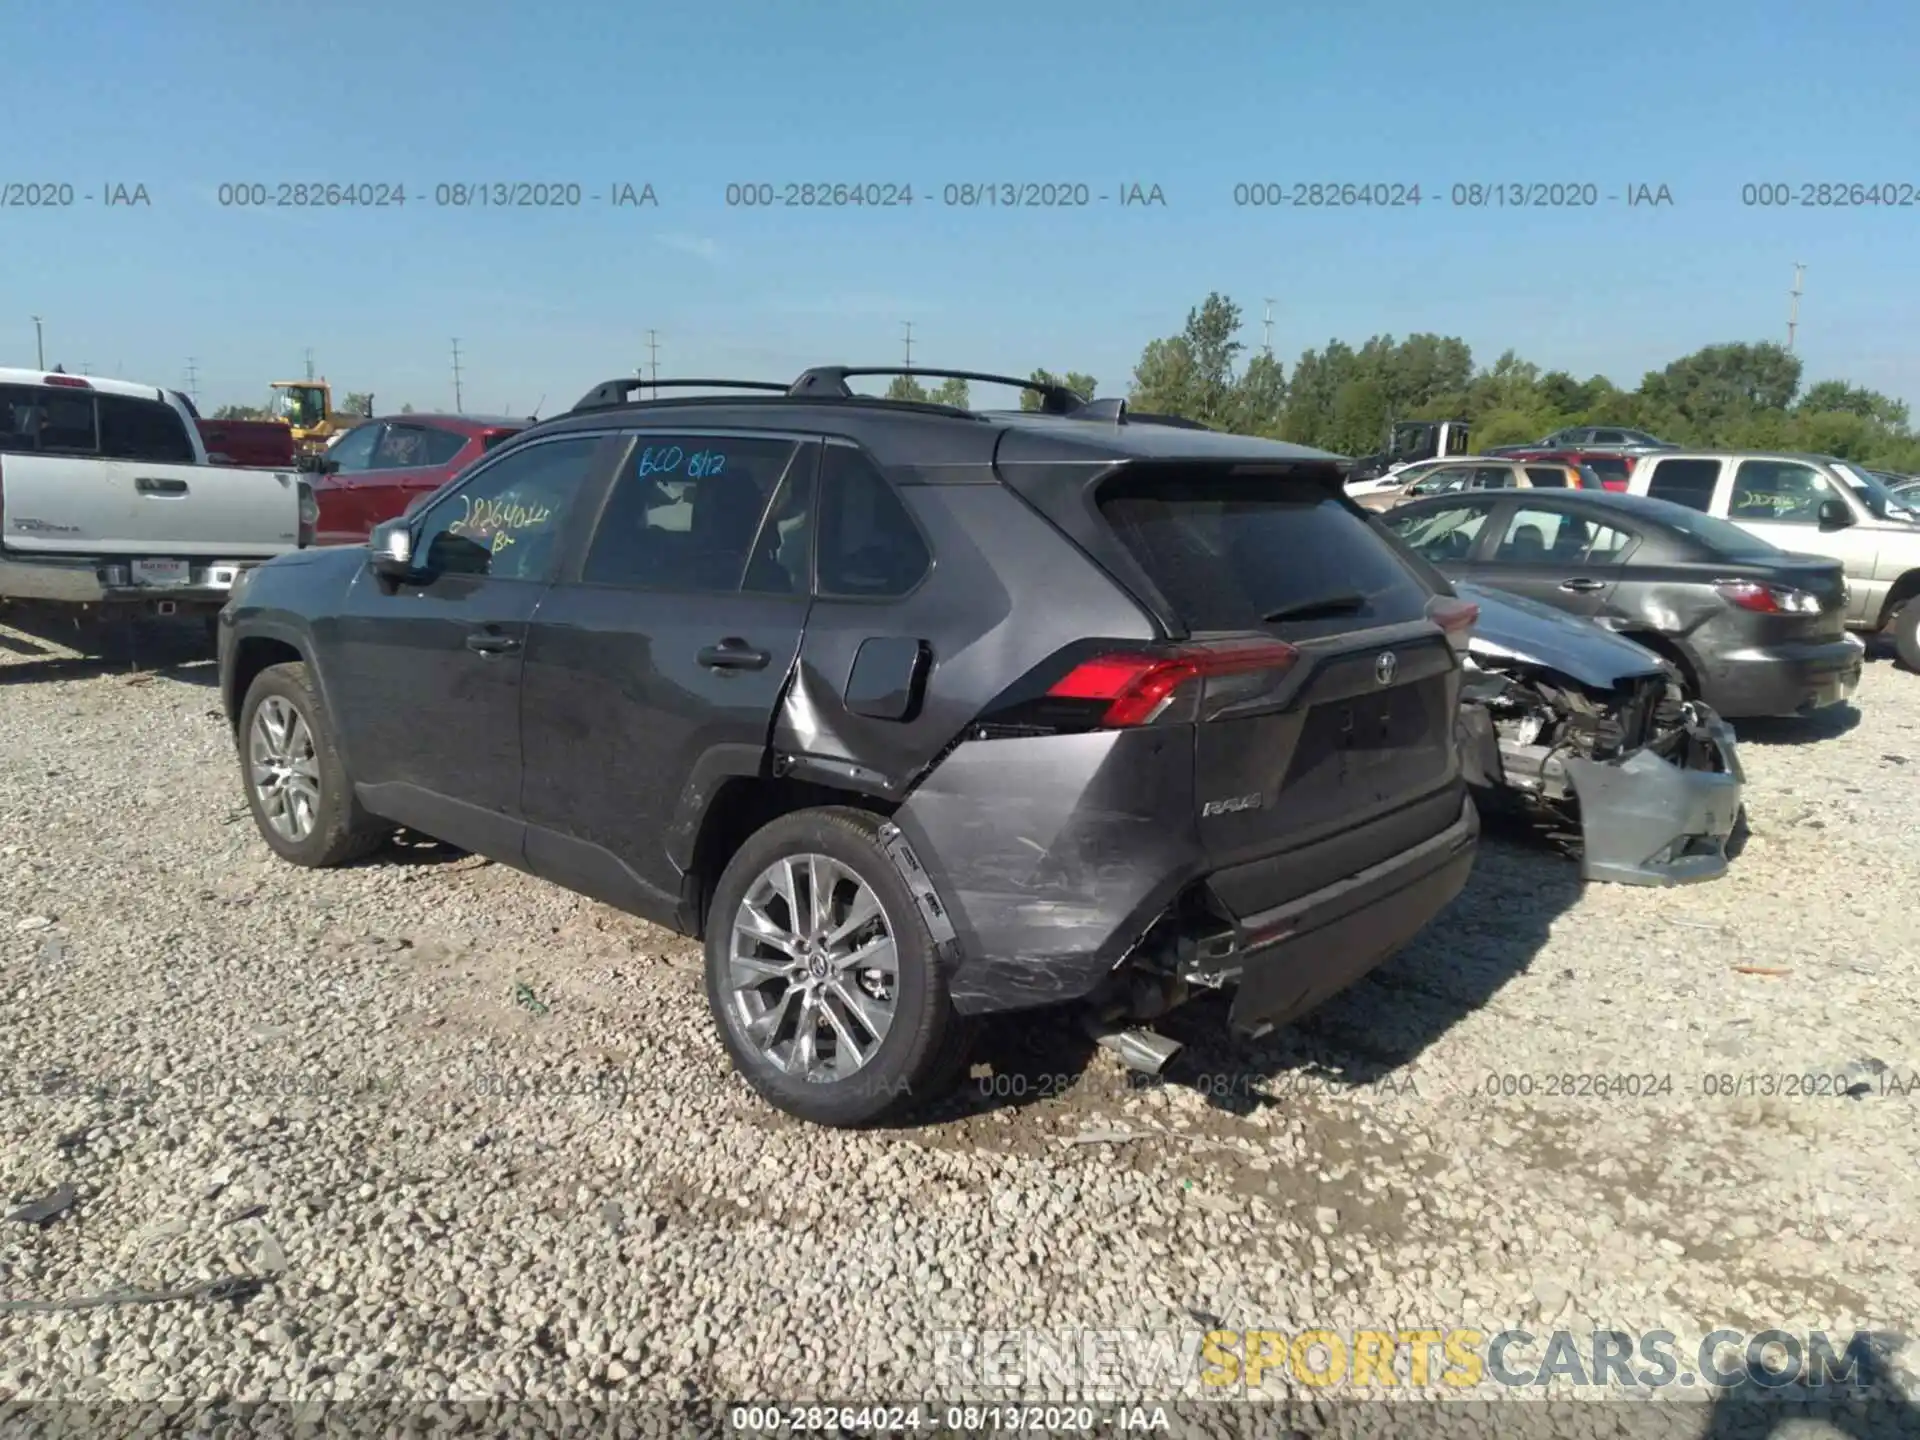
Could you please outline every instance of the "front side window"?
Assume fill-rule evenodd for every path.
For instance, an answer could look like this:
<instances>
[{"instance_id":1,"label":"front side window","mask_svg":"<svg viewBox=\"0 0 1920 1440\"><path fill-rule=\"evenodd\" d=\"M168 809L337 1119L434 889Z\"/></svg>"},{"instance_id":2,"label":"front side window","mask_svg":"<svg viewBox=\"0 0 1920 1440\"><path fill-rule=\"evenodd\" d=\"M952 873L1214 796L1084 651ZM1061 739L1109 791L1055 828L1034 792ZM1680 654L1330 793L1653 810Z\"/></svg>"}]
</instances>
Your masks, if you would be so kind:
<instances>
[{"instance_id":1,"label":"front side window","mask_svg":"<svg viewBox=\"0 0 1920 1440\"><path fill-rule=\"evenodd\" d=\"M535 581L551 579L566 518L588 471L598 441L583 437L561 439L528 447L492 465L426 511L419 522L415 551L430 576L454 575Z\"/></svg>"},{"instance_id":2,"label":"front side window","mask_svg":"<svg viewBox=\"0 0 1920 1440\"><path fill-rule=\"evenodd\" d=\"M767 569L768 550L781 574L804 574L804 511L794 515L794 487L788 486L770 530L764 523L776 494L803 449L797 441L786 438L644 434L638 436L595 530L581 578L586 583L682 592L735 591L747 585L751 569L754 589L780 588L780 580ZM796 573L784 569L789 561L801 567Z\"/></svg>"},{"instance_id":3,"label":"front side window","mask_svg":"<svg viewBox=\"0 0 1920 1440\"><path fill-rule=\"evenodd\" d=\"M1729 519L1817 525L1820 505L1837 496L1826 477L1810 465L1786 461L1748 460L1740 462L1734 478L1728 511Z\"/></svg>"},{"instance_id":4,"label":"front side window","mask_svg":"<svg viewBox=\"0 0 1920 1440\"><path fill-rule=\"evenodd\" d=\"M97 397L100 453L105 457L163 463L194 463L194 448L179 413L163 402L103 393Z\"/></svg>"},{"instance_id":5,"label":"front side window","mask_svg":"<svg viewBox=\"0 0 1920 1440\"><path fill-rule=\"evenodd\" d=\"M432 467L449 463L465 445L466 437L453 432L430 427L389 422L374 449L369 468L379 470Z\"/></svg>"},{"instance_id":6,"label":"front side window","mask_svg":"<svg viewBox=\"0 0 1920 1440\"><path fill-rule=\"evenodd\" d=\"M339 473L357 473L370 469L373 454L386 427L378 423L361 426L349 431L326 452L329 468Z\"/></svg>"},{"instance_id":7,"label":"front side window","mask_svg":"<svg viewBox=\"0 0 1920 1440\"><path fill-rule=\"evenodd\" d=\"M1433 564L1459 563L1467 561L1490 511L1488 504L1461 504L1448 506L1416 515L1389 516L1386 522L1415 552Z\"/></svg>"}]
</instances>

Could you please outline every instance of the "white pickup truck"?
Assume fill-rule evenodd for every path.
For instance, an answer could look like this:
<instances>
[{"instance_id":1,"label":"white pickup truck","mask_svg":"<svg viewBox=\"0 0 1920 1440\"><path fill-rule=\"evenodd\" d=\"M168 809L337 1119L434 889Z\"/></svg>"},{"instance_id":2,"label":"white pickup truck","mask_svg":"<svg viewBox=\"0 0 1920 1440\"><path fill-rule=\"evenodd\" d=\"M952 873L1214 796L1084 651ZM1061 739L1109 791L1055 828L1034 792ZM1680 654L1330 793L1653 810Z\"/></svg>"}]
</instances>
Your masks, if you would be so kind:
<instances>
[{"instance_id":1,"label":"white pickup truck","mask_svg":"<svg viewBox=\"0 0 1920 1440\"><path fill-rule=\"evenodd\" d=\"M199 428L177 396L157 387L81 375L0 368L0 609L46 606L68 611L216 614L240 570L311 543L318 510L310 486L296 472L209 464Z\"/></svg>"}]
</instances>

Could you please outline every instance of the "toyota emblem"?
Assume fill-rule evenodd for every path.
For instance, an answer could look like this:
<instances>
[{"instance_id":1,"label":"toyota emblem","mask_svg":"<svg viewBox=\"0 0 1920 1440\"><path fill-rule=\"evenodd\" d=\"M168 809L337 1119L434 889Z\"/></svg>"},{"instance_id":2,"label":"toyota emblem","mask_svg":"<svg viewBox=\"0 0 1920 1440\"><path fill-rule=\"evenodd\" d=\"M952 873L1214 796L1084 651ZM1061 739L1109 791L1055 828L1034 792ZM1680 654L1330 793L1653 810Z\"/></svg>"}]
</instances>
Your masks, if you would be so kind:
<instances>
[{"instance_id":1,"label":"toyota emblem","mask_svg":"<svg viewBox=\"0 0 1920 1440\"><path fill-rule=\"evenodd\" d=\"M1376 660L1375 673L1377 682L1382 685L1392 684L1397 668L1397 657L1392 651L1380 653Z\"/></svg>"}]
</instances>

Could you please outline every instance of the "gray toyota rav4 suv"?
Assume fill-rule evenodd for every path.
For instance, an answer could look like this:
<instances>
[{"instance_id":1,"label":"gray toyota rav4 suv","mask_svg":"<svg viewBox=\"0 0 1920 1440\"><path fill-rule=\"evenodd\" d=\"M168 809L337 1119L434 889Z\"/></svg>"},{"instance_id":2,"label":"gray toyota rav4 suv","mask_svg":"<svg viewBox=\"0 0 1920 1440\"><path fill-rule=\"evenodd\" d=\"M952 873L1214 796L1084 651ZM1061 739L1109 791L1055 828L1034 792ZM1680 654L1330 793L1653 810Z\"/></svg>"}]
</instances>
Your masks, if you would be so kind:
<instances>
[{"instance_id":1,"label":"gray toyota rav4 suv","mask_svg":"<svg viewBox=\"0 0 1920 1440\"><path fill-rule=\"evenodd\" d=\"M1454 742L1463 652L1476 611L1345 499L1335 456L1211 431L1002 376L830 367L784 383L662 380L657 388L740 392L633 401L641 381L608 381L568 413L522 432L364 545L307 549L252 570L221 615L221 683L247 797L266 843L291 863L324 868L368 855L402 826L478 852L704 941L710 1008L735 1066L770 1103L813 1122L851 1126L898 1114L955 1082L979 1016L1072 1003L1132 1062L1152 1070L1175 1048L1143 1026L1198 988L1233 989L1232 1026L1256 1034L1300 1015L1392 955L1462 889L1479 835ZM983 411L855 395L851 375L950 375L1036 391L1038 411Z\"/></svg>"}]
</instances>

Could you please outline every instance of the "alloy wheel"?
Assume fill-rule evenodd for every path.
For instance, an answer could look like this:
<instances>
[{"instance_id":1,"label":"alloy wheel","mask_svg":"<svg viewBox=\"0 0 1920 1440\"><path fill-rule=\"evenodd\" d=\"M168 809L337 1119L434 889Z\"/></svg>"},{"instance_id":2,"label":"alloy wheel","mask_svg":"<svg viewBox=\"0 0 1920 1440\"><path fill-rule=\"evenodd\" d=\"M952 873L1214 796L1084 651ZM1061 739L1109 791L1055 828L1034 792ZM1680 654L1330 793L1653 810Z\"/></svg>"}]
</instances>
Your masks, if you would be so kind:
<instances>
[{"instance_id":1,"label":"alloy wheel","mask_svg":"<svg viewBox=\"0 0 1920 1440\"><path fill-rule=\"evenodd\" d=\"M728 965L732 1016L745 1040L788 1076L820 1083L841 1081L867 1065L892 1027L897 1002L899 970L894 930L875 890L844 863L817 853L784 856L763 870L747 890L733 918Z\"/></svg>"},{"instance_id":2,"label":"alloy wheel","mask_svg":"<svg viewBox=\"0 0 1920 1440\"><path fill-rule=\"evenodd\" d=\"M249 778L262 813L276 833L292 843L304 840L316 827L321 796L316 750L311 730L296 706L280 695L268 695L256 709L249 736Z\"/></svg>"}]
</instances>

